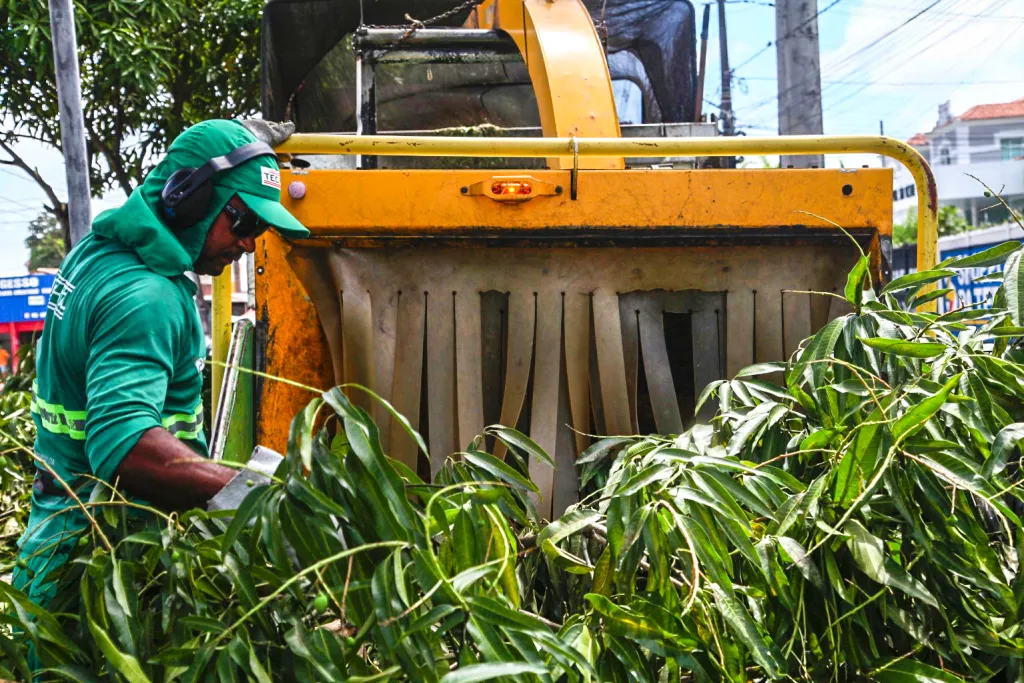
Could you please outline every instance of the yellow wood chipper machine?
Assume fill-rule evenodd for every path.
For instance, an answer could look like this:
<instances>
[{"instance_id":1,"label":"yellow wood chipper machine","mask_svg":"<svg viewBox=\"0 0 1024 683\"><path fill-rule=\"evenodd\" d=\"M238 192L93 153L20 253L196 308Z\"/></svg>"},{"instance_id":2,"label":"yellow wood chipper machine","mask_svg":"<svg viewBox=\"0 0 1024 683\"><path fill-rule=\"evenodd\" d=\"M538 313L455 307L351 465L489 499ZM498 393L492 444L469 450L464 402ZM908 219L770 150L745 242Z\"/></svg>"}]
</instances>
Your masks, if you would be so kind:
<instances>
[{"instance_id":1,"label":"yellow wood chipper machine","mask_svg":"<svg viewBox=\"0 0 1024 683\"><path fill-rule=\"evenodd\" d=\"M554 456L556 468L532 462L530 473L541 489L539 511L555 517L578 496L573 462L596 434L677 433L693 422L695 403L705 385L753 363L785 360L807 336L844 311L840 298L807 293L841 291L859 254L851 236L870 257L873 283L885 281L891 248L892 180L891 169L724 169L714 160L745 155L864 153L884 155L906 164L919 184L919 266L935 263L935 193L930 171L915 150L893 139L874 137L717 138L708 123L620 125L605 38L581 0L489 0L444 18L450 25L373 26L365 16L310 24L336 46L282 91L287 69L267 46L304 20L301 13L264 26L266 117L296 119L299 131L282 146L282 202L312 231L309 238L292 244L270 232L259 241L255 258L255 329L240 324L231 335L222 295L215 297L214 357L230 364L219 389L213 448L218 457L249 452L254 442L284 451L292 418L309 400L308 391L231 369L236 364L316 388L356 382L391 402L426 438L431 455L424 455L382 406L358 390L350 395L375 416L388 454L428 477L492 422L517 427ZM286 44L302 55L317 49L298 39Z\"/></svg>"}]
</instances>

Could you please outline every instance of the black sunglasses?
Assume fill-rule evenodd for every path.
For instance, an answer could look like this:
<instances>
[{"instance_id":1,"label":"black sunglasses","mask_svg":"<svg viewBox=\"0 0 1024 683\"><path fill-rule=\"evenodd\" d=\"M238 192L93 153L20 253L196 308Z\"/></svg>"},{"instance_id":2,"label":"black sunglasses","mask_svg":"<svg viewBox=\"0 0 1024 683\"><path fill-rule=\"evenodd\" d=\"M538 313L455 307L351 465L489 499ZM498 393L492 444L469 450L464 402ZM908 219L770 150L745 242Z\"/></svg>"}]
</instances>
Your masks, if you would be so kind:
<instances>
[{"instance_id":1,"label":"black sunglasses","mask_svg":"<svg viewBox=\"0 0 1024 683\"><path fill-rule=\"evenodd\" d=\"M272 227L271 225L262 219L254 212L247 210L241 210L230 204L225 204L224 211L233 219L229 229L233 235L239 239L254 238L258 237Z\"/></svg>"}]
</instances>

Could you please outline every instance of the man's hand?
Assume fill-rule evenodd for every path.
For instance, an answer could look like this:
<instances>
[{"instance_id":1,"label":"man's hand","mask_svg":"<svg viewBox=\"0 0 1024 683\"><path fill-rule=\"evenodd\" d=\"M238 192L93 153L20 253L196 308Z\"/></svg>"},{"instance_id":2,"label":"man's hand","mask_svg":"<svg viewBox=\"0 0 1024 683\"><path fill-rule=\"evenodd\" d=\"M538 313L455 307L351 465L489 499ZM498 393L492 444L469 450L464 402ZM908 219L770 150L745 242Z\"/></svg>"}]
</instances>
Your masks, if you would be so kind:
<instances>
[{"instance_id":1,"label":"man's hand","mask_svg":"<svg viewBox=\"0 0 1024 683\"><path fill-rule=\"evenodd\" d=\"M122 461L115 473L122 487L132 494L166 509L185 510L205 506L236 474L235 470L222 466L198 456L193 450L162 428L156 427L145 432L136 444Z\"/></svg>"}]
</instances>

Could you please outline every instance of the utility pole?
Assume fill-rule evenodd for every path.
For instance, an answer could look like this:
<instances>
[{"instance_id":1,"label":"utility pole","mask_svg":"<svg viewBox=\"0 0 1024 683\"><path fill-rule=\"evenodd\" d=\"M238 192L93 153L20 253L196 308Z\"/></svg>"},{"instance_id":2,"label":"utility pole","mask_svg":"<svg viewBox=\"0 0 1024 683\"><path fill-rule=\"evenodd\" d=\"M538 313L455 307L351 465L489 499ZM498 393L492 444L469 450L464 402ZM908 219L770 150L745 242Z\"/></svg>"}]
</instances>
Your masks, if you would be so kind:
<instances>
[{"instance_id":1,"label":"utility pole","mask_svg":"<svg viewBox=\"0 0 1024 683\"><path fill-rule=\"evenodd\" d=\"M63 155L66 169L71 246L75 245L91 229L91 219L89 171L80 83L80 77L72 0L49 0L49 9L57 86Z\"/></svg>"},{"instance_id":2,"label":"utility pole","mask_svg":"<svg viewBox=\"0 0 1024 683\"><path fill-rule=\"evenodd\" d=\"M721 89L722 93L720 109L720 115L723 125L723 133L726 137L735 135L734 120L731 98L731 71L729 66L725 6L725 0L718 0L720 57L721 67Z\"/></svg>"},{"instance_id":3,"label":"utility pole","mask_svg":"<svg viewBox=\"0 0 1024 683\"><path fill-rule=\"evenodd\" d=\"M776 0L776 43L779 98L779 134L784 135L811 135L823 133L819 43L817 19L817 0ZM824 155L798 155L785 157L780 160L783 167L791 165L796 168L824 167Z\"/></svg>"}]
</instances>

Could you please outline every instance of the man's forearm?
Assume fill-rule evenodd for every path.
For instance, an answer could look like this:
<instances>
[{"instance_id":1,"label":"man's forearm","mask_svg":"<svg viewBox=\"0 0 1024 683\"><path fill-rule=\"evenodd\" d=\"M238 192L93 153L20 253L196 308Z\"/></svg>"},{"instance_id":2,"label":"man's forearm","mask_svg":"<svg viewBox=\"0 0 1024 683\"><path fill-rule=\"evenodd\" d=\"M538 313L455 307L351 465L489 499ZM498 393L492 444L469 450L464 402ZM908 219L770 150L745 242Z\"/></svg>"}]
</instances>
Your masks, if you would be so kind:
<instances>
[{"instance_id":1,"label":"man's forearm","mask_svg":"<svg viewBox=\"0 0 1024 683\"><path fill-rule=\"evenodd\" d=\"M183 510L203 506L235 476L235 471L202 458L186 445L162 428L154 428L145 432L121 463L115 473L122 487L132 494L167 509Z\"/></svg>"}]
</instances>

